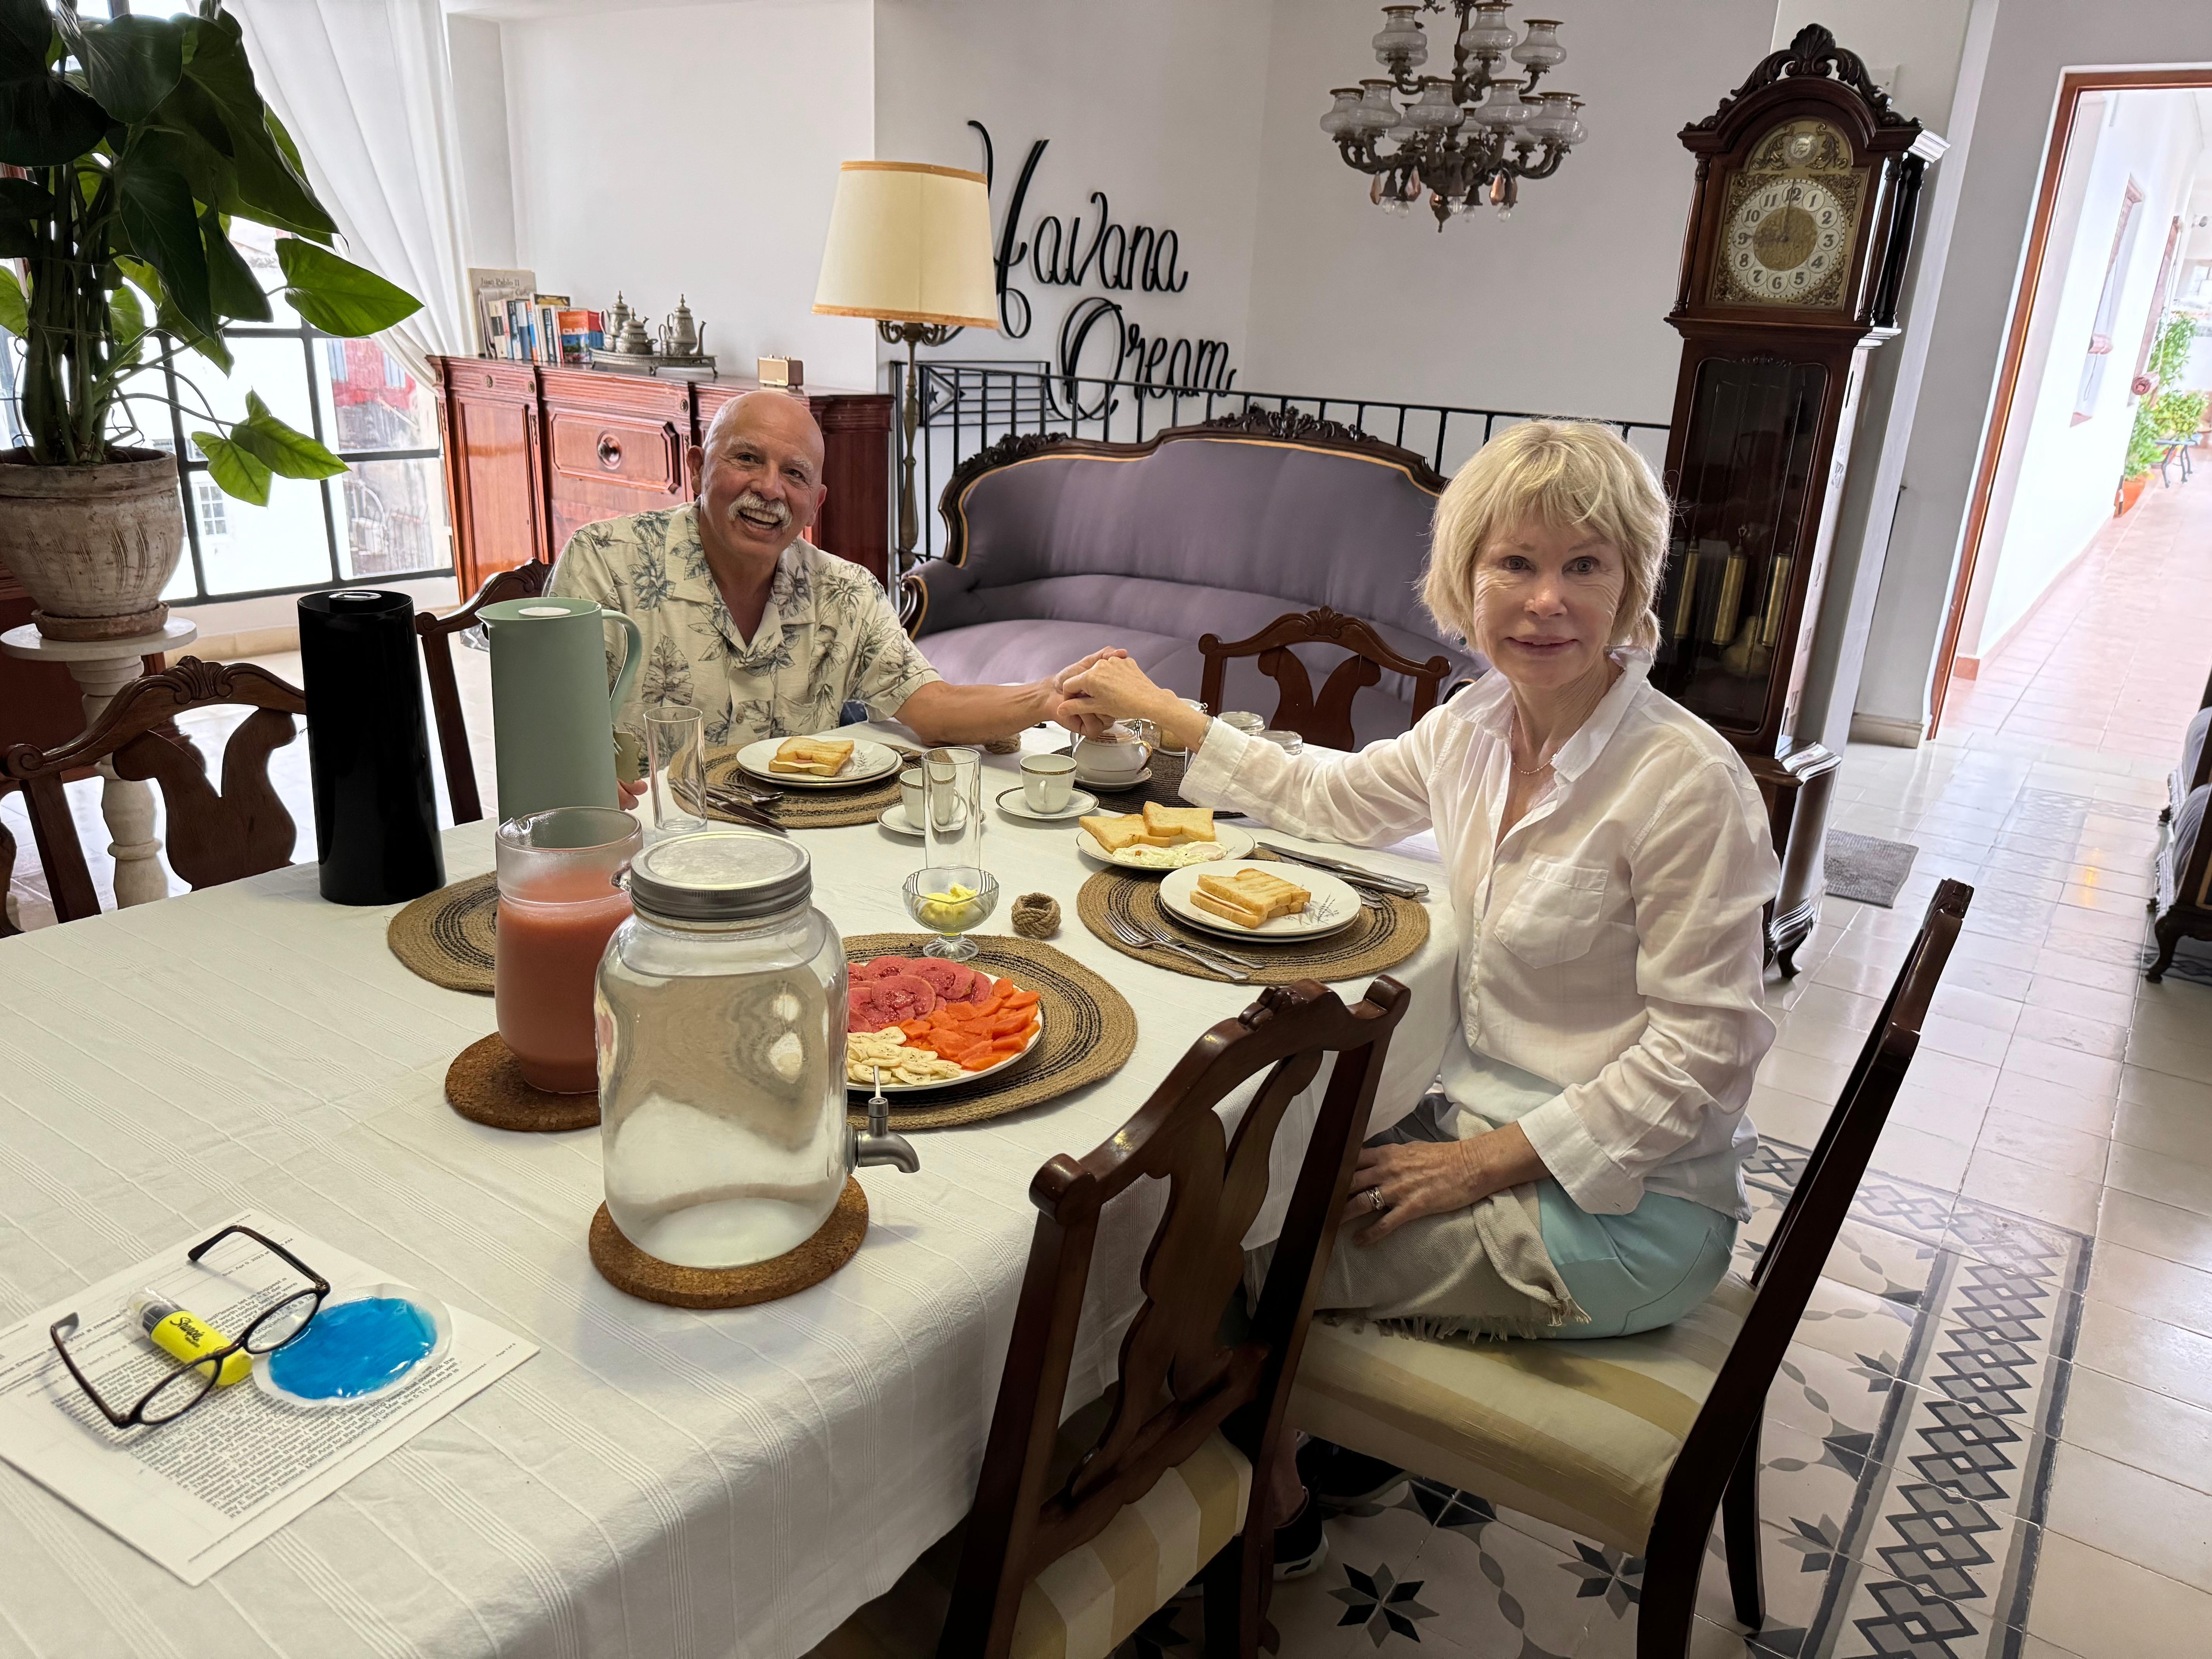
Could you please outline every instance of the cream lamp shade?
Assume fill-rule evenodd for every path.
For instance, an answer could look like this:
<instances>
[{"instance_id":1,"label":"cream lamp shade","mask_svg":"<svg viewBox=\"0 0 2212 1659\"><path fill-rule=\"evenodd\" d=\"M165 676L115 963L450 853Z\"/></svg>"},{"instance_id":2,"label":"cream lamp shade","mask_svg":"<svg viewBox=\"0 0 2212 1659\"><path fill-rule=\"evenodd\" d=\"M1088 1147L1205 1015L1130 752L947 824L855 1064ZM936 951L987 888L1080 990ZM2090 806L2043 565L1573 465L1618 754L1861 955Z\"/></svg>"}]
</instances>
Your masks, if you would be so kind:
<instances>
[{"instance_id":1,"label":"cream lamp shade","mask_svg":"<svg viewBox=\"0 0 2212 1659\"><path fill-rule=\"evenodd\" d=\"M817 313L960 327L997 328L997 301L987 181L981 173L918 163L858 160L842 163L813 308Z\"/></svg>"}]
</instances>

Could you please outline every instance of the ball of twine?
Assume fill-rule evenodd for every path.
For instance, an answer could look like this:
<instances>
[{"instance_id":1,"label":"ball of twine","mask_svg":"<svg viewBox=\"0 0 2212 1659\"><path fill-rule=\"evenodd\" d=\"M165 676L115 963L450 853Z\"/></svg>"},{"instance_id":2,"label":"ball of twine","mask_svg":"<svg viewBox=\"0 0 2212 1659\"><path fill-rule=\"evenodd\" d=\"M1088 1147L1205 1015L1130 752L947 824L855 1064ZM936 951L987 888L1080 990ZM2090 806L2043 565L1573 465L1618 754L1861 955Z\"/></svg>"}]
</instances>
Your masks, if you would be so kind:
<instances>
[{"instance_id":1,"label":"ball of twine","mask_svg":"<svg viewBox=\"0 0 2212 1659\"><path fill-rule=\"evenodd\" d=\"M1060 920L1060 907L1054 899L1041 892L1021 896L1016 900L1011 913L1012 924L1017 933L1026 937L1042 939L1054 936L1059 929Z\"/></svg>"},{"instance_id":2,"label":"ball of twine","mask_svg":"<svg viewBox=\"0 0 2212 1659\"><path fill-rule=\"evenodd\" d=\"M1019 753L1022 747L1022 737L1018 733L1013 735L998 738L986 741L981 746L986 752L995 755L1011 755Z\"/></svg>"}]
</instances>

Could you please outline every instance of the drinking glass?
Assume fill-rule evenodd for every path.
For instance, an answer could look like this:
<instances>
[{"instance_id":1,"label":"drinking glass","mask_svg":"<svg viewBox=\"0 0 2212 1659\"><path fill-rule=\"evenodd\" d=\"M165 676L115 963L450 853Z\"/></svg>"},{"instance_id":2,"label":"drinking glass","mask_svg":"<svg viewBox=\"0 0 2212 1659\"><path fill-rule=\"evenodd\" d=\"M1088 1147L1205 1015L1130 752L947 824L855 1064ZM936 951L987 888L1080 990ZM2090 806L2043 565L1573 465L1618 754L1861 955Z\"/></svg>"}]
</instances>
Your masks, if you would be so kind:
<instances>
[{"instance_id":1,"label":"drinking glass","mask_svg":"<svg viewBox=\"0 0 2212 1659\"><path fill-rule=\"evenodd\" d=\"M597 967L610 935L632 913L629 896L616 881L642 848L642 830L630 813L611 807L562 807L502 823L496 837L498 949L495 953L495 1005L497 1026L525 1080L537 1089L560 1093L592 1091L599 1082L594 1042L593 995Z\"/></svg>"},{"instance_id":2,"label":"drinking glass","mask_svg":"<svg viewBox=\"0 0 2212 1659\"><path fill-rule=\"evenodd\" d=\"M644 717L654 841L677 835L697 832L711 827L705 812L702 710L688 705L667 704L648 711Z\"/></svg>"},{"instance_id":3,"label":"drinking glass","mask_svg":"<svg viewBox=\"0 0 2212 1659\"><path fill-rule=\"evenodd\" d=\"M997 883L982 867L981 753L974 748L937 748L926 751L921 763L927 799L924 865L905 884L904 896L910 916L939 938L926 947L924 954L957 960L973 958L977 951L963 935L982 924L996 908Z\"/></svg>"}]
</instances>

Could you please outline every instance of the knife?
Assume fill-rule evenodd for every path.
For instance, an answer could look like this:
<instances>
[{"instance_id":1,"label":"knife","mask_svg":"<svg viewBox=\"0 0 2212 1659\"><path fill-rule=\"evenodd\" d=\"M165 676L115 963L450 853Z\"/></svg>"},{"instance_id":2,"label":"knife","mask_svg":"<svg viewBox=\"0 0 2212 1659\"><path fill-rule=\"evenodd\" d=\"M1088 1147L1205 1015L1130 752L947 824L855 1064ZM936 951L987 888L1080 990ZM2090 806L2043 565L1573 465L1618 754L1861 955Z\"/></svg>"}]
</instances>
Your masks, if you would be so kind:
<instances>
[{"instance_id":1,"label":"knife","mask_svg":"<svg viewBox=\"0 0 2212 1659\"><path fill-rule=\"evenodd\" d=\"M1260 841L1257 844L1278 857L1331 872L1356 884L1365 884L1391 894L1417 900L1426 900L1430 890L1426 885L1377 872L1322 855L1301 852Z\"/></svg>"}]
</instances>

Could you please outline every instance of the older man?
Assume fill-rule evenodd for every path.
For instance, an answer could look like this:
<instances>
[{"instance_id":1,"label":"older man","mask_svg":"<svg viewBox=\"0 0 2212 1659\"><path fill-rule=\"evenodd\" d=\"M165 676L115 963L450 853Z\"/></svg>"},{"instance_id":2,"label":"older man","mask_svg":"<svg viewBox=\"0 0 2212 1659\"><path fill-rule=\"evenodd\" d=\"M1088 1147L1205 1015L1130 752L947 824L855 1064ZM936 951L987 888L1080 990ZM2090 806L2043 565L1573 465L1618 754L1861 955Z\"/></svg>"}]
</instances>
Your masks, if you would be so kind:
<instances>
[{"instance_id":1,"label":"older man","mask_svg":"<svg viewBox=\"0 0 2212 1659\"><path fill-rule=\"evenodd\" d=\"M688 458L697 495L695 503L585 525L570 538L551 580L552 594L588 599L631 616L641 632L645 661L615 724L641 743L643 711L661 704L691 704L704 710L707 740L719 744L821 732L838 725L843 706L856 699L876 718L897 718L926 743L980 741L1012 733L1051 716L1060 699L1060 682L1091 660L1026 686L946 684L906 635L883 588L860 567L823 552L803 538L824 500L823 436L805 404L785 393L760 391L726 403Z\"/></svg>"}]
</instances>

